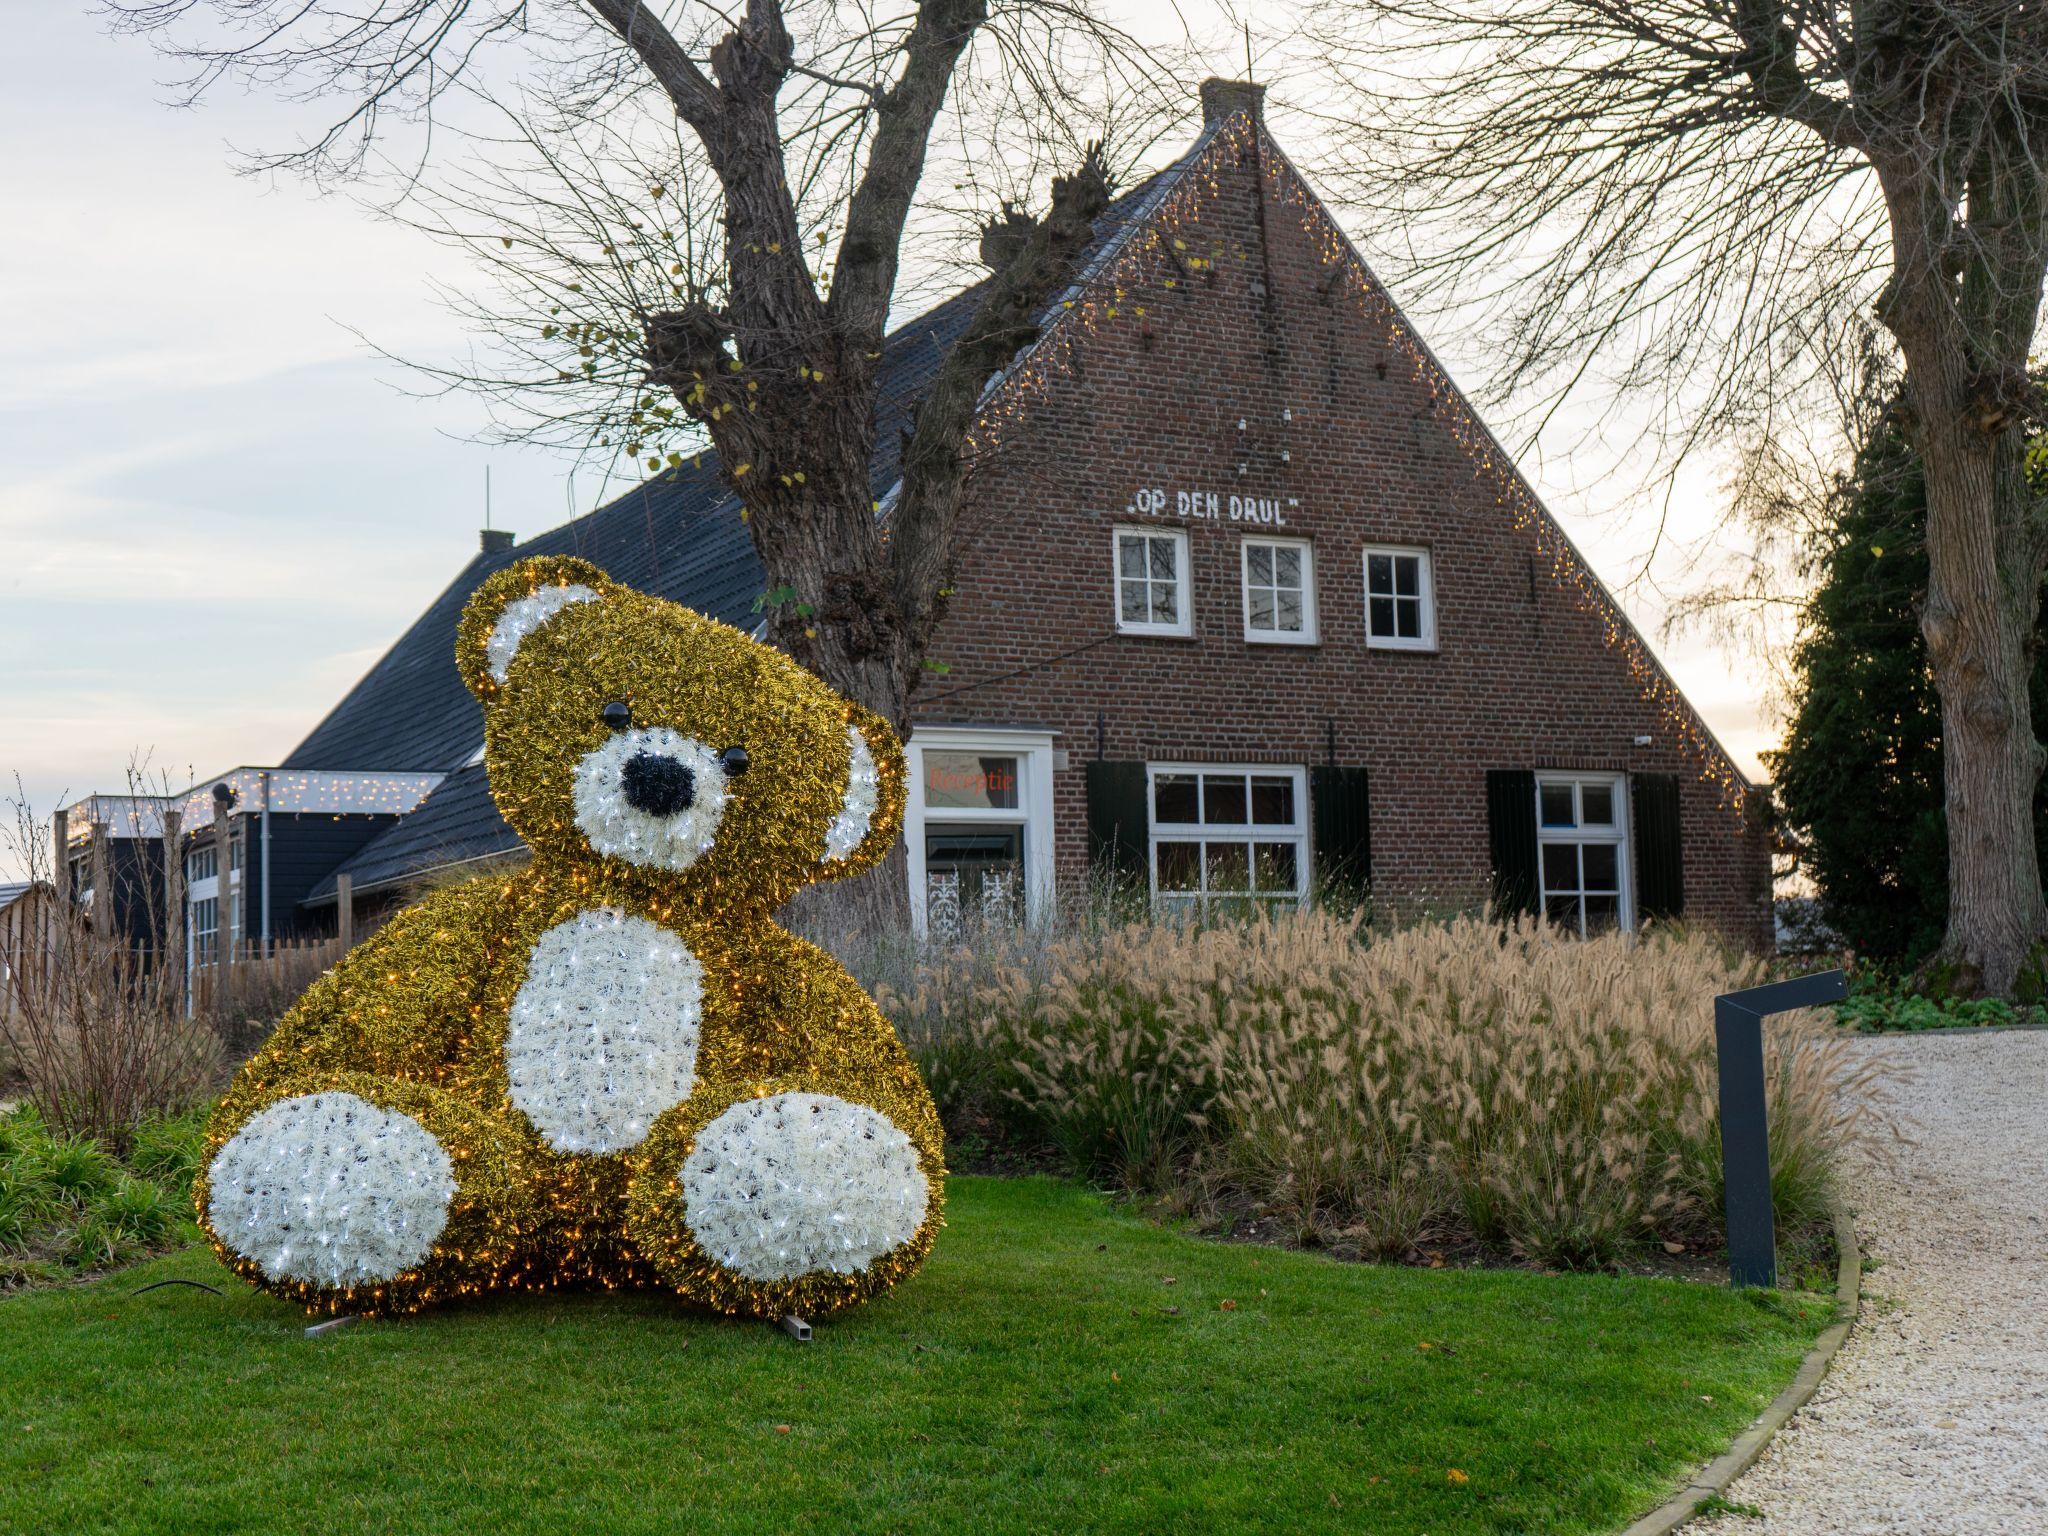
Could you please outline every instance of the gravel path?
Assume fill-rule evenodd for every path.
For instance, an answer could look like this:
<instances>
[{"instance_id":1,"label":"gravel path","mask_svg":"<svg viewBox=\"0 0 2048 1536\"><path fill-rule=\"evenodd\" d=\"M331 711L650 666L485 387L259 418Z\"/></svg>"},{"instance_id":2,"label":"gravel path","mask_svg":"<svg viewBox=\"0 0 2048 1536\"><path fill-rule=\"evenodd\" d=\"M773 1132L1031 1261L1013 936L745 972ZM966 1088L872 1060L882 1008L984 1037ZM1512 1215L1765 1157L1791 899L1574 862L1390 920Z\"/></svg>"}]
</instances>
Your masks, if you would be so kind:
<instances>
[{"instance_id":1,"label":"gravel path","mask_svg":"<svg viewBox=\"0 0 2048 1536\"><path fill-rule=\"evenodd\" d=\"M1762 1519L1729 1514L1687 1528L1716 1536L1952 1536L2004 1533L2048 1536L2048 1032L1868 1037L1855 1044L1901 1071L1893 1092L1902 1123L1917 1145L1900 1150L1894 1166L1856 1169L1849 1188L1867 1258L1862 1316L1818 1392L1726 1496L1732 1505L1760 1508Z\"/></svg>"}]
</instances>

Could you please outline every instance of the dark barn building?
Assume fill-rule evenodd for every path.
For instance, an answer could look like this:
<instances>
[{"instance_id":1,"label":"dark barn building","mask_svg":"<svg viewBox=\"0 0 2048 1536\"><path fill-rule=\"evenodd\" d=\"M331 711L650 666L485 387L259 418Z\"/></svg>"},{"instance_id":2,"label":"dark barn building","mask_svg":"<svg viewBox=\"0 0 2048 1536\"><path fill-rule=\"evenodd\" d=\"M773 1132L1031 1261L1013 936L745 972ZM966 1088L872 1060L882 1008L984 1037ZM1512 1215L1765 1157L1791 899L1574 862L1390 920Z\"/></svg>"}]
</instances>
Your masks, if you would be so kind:
<instances>
[{"instance_id":1,"label":"dark barn building","mask_svg":"<svg viewBox=\"0 0 2048 1536\"><path fill-rule=\"evenodd\" d=\"M1682 915L1758 947L1770 943L1768 858L1755 794L1262 126L1247 88L1210 83L1204 131L1185 158L1112 204L1073 287L1048 310L1040 340L990 387L976 431L977 468L952 598L909 740L913 785L907 829L914 909L935 924L972 905L1037 917L1094 871L1113 870L1169 905L1295 899L1325 881L1392 899L1500 900L1581 928ZM623 581L752 629L764 580L733 497L709 457L524 544L488 533L478 556L273 774L401 786L418 808L357 819L281 862L273 813L271 922L286 901L332 931L336 892L387 903L428 870L474 868L519 850L491 802L481 763L482 717L453 666L454 624L468 595L487 574L532 553L576 553ZM899 329L887 346L873 486L886 513L903 421L980 296L973 288Z\"/></svg>"}]
</instances>

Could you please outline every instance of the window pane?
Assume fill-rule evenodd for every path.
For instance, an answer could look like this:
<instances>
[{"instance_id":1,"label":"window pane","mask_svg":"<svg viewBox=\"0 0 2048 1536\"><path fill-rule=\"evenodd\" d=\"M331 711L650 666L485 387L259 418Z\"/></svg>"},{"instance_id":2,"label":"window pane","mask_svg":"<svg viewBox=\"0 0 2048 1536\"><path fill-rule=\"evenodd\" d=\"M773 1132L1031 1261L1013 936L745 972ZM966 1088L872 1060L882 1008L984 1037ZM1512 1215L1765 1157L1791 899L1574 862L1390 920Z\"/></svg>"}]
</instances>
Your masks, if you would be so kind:
<instances>
[{"instance_id":1,"label":"window pane","mask_svg":"<svg viewBox=\"0 0 2048 1536\"><path fill-rule=\"evenodd\" d=\"M1371 635L1390 638L1396 633L1395 604L1391 597L1373 597L1369 604L1369 627Z\"/></svg>"},{"instance_id":2,"label":"window pane","mask_svg":"<svg viewBox=\"0 0 2048 1536\"><path fill-rule=\"evenodd\" d=\"M1178 590L1176 584L1156 582L1151 584L1152 599L1152 618L1156 623L1178 623Z\"/></svg>"},{"instance_id":3,"label":"window pane","mask_svg":"<svg viewBox=\"0 0 2048 1536\"><path fill-rule=\"evenodd\" d=\"M1290 825L1294 823L1293 779L1283 776L1254 776L1251 781L1251 795L1252 821L1260 825Z\"/></svg>"},{"instance_id":4,"label":"window pane","mask_svg":"<svg viewBox=\"0 0 2048 1536\"><path fill-rule=\"evenodd\" d=\"M1589 933L1616 926L1619 920L1618 897L1589 895L1585 899L1586 928Z\"/></svg>"},{"instance_id":5,"label":"window pane","mask_svg":"<svg viewBox=\"0 0 2048 1536\"><path fill-rule=\"evenodd\" d=\"M1400 556L1393 560L1395 591L1398 595L1406 597L1418 597L1420 592L1419 579L1420 559L1412 556Z\"/></svg>"},{"instance_id":6,"label":"window pane","mask_svg":"<svg viewBox=\"0 0 2048 1536\"><path fill-rule=\"evenodd\" d=\"M1545 915L1552 924L1567 928L1575 932L1580 931L1579 900L1576 896L1551 897L1545 904Z\"/></svg>"},{"instance_id":7,"label":"window pane","mask_svg":"<svg viewBox=\"0 0 2048 1536\"><path fill-rule=\"evenodd\" d=\"M1405 639L1420 639L1421 635L1419 602L1402 599L1396 601L1396 610L1399 637Z\"/></svg>"},{"instance_id":8,"label":"window pane","mask_svg":"<svg viewBox=\"0 0 2048 1536\"><path fill-rule=\"evenodd\" d=\"M1270 589L1254 588L1249 595L1249 611L1251 628L1262 630L1271 630L1279 627L1276 617L1274 594Z\"/></svg>"},{"instance_id":9,"label":"window pane","mask_svg":"<svg viewBox=\"0 0 2048 1536\"><path fill-rule=\"evenodd\" d=\"M1191 892L1200 890L1201 847L1200 843L1160 841L1157 845L1157 868L1158 888L1162 893Z\"/></svg>"},{"instance_id":10,"label":"window pane","mask_svg":"<svg viewBox=\"0 0 2048 1536\"><path fill-rule=\"evenodd\" d=\"M1124 577L1142 577L1145 573L1145 540L1138 537L1124 537L1119 539L1119 571Z\"/></svg>"},{"instance_id":11,"label":"window pane","mask_svg":"<svg viewBox=\"0 0 2048 1536\"><path fill-rule=\"evenodd\" d=\"M1145 623L1148 617L1147 584L1141 580L1120 582L1120 618L1125 623Z\"/></svg>"},{"instance_id":12,"label":"window pane","mask_svg":"<svg viewBox=\"0 0 2048 1536\"><path fill-rule=\"evenodd\" d=\"M1568 784L1545 784L1540 787L1540 813L1542 825L1552 827L1569 827L1577 825L1574 812L1573 787Z\"/></svg>"},{"instance_id":13,"label":"window pane","mask_svg":"<svg viewBox=\"0 0 2048 1536\"><path fill-rule=\"evenodd\" d=\"M1578 854L1578 845L1549 843L1542 846L1543 885L1546 893L1573 892L1580 889Z\"/></svg>"},{"instance_id":14,"label":"window pane","mask_svg":"<svg viewBox=\"0 0 2048 1536\"><path fill-rule=\"evenodd\" d=\"M1245 892L1249 890L1249 844L1234 842L1209 842L1204 845L1206 872L1206 887L1209 892Z\"/></svg>"},{"instance_id":15,"label":"window pane","mask_svg":"<svg viewBox=\"0 0 2048 1536\"><path fill-rule=\"evenodd\" d=\"M1246 794L1246 779L1240 775L1204 775L1204 823L1211 825L1243 825L1249 821Z\"/></svg>"},{"instance_id":16,"label":"window pane","mask_svg":"<svg viewBox=\"0 0 2048 1536\"><path fill-rule=\"evenodd\" d=\"M1247 563L1248 579L1252 582L1271 585L1273 579L1275 550L1270 545L1252 544L1247 547Z\"/></svg>"},{"instance_id":17,"label":"window pane","mask_svg":"<svg viewBox=\"0 0 2048 1536\"><path fill-rule=\"evenodd\" d=\"M1272 566L1277 585L1298 588L1302 585L1302 550L1291 547L1279 547L1271 551Z\"/></svg>"},{"instance_id":18,"label":"window pane","mask_svg":"<svg viewBox=\"0 0 2048 1536\"><path fill-rule=\"evenodd\" d=\"M1584 889L1590 892L1618 892L1618 849L1612 844L1589 843L1583 846Z\"/></svg>"},{"instance_id":19,"label":"window pane","mask_svg":"<svg viewBox=\"0 0 2048 1536\"><path fill-rule=\"evenodd\" d=\"M1393 561L1391 556L1375 554L1367 557L1368 592L1374 594L1391 594L1394 590Z\"/></svg>"},{"instance_id":20,"label":"window pane","mask_svg":"<svg viewBox=\"0 0 2048 1536\"><path fill-rule=\"evenodd\" d=\"M1279 594L1277 618L1274 626L1282 632L1299 633L1304 629L1302 598L1298 591L1284 590Z\"/></svg>"},{"instance_id":21,"label":"window pane","mask_svg":"<svg viewBox=\"0 0 2048 1536\"><path fill-rule=\"evenodd\" d=\"M1146 540L1150 554L1150 574L1155 580L1172 581L1177 577L1177 564L1174 540L1163 538L1154 538Z\"/></svg>"},{"instance_id":22,"label":"window pane","mask_svg":"<svg viewBox=\"0 0 2048 1536\"><path fill-rule=\"evenodd\" d=\"M1200 821L1197 778L1191 774L1160 774L1155 777L1154 794L1154 818L1156 822L1194 824Z\"/></svg>"},{"instance_id":23,"label":"window pane","mask_svg":"<svg viewBox=\"0 0 2048 1536\"><path fill-rule=\"evenodd\" d=\"M1588 783L1580 786L1581 806L1584 823L1590 826L1611 826L1614 822L1613 790L1611 785L1603 783Z\"/></svg>"},{"instance_id":24,"label":"window pane","mask_svg":"<svg viewBox=\"0 0 2048 1536\"><path fill-rule=\"evenodd\" d=\"M1296 889L1296 849L1293 843L1260 843L1254 845L1256 887L1259 891L1290 893Z\"/></svg>"}]
</instances>

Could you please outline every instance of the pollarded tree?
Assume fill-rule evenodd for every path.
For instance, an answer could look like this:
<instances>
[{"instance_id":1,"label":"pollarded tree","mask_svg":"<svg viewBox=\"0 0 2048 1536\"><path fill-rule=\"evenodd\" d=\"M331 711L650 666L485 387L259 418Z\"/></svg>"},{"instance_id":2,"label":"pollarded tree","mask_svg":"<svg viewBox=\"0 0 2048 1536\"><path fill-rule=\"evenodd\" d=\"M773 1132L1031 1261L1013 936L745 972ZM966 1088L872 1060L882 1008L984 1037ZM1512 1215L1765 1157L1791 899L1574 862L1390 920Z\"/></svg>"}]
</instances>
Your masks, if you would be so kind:
<instances>
[{"instance_id":1,"label":"pollarded tree","mask_svg":"<svg viewBox=\"0 0 2048 1536\"><path fill-rule=\"evenodd\" d=\"M2043 412L2042 392L2026 373L2048 271L2048 7L2037 0L1343 0L1318 12L1322 40L1346 81L1334 114L1348 130L1357 196L1378 205L1422 252L1417 282L1450 285L1502 318L1499 387L1552 403L1595 378L1663 400L1671 443L1682 449L1789 409L1872 306L1903 361L1902 423L1925 471L1928 578L1918 613L1941 709L1949 908L1941 957L1961 988L2007 993L2048 929L2031 818L2044 758L2028 696L2043 570L2048 564L2048 502L2022 472L2023 429Z\"/></svg>"},{"instance_id":2,"label":"pollarded tree","mask_svg":"<svg viewBox=\"0 0 2048 1536\"><path fill-rule=\"evenodd\" d=\"M918 399L902 445L900 481L882 517L871 482L883 342L928 161L942 135L963 178L1068 152L1061 128L1122 99L1179 100L1156 86L1157 61L1089 13L1086 0L906 0L853 7L827 0L643 3L631 0L107 0L110 11L188 66L192 96L234 77L329 109L311 143L252 163L327 180L396 174L400 214L493 260L494 297L457 303L507 346L514 367L445 372L505 402L549 398L531 435L606 445L658 469L707 438L746 515L771 588L770 637L845 693L902 724L944 603L972 450L969 432L985 383L1036 336L1034 318L1069 281L1111 190L1101 147L1074 147L1043 216L987 208L979 307ZM453 119L472 159L437 182L414 161L389 168L383 136L392 120Z\"/></svg>"}]
</instances>

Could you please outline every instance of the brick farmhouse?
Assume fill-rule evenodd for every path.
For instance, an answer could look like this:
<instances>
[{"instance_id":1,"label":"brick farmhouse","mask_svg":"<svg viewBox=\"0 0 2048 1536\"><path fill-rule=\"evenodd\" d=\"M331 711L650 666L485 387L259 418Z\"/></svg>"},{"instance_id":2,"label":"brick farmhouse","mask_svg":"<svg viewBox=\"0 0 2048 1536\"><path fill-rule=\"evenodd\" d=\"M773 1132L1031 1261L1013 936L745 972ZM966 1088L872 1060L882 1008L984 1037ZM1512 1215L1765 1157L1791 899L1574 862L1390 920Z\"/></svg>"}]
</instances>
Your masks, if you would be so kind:
<instances>
[{"instance_id":1,"label":"brick farmhouse","mask_svg":"<svg viewBox=\"0 0 2048 1536\"><path fill-rule=\"evenodd\" d=\"M1186 156L1112 204L1072 288L1048 311L1040 339L990 386L975 436L976 474L949 607L914 714L908 854L918 921L943 927L974 909L1040 919L1095 875L1114 874L1173 906L1298 899L1321 885L1370 890L1377 901L1500 902L1583 928L1681 916L1760 948L1770 941L1769 865L1759 794L1745 780L1264 128L1254 88L1210 82L1202 133ZM498 534L282 765L232 773L231 924L239 942L334 926L337 899L387 905L428 872L517 856L518 842L492 806L481 762L482 717L453 668L453 625L471 589L494 569L531 553L576 552L621 579L751 629L765 583L732 497L707 455L524 544ZM980 297L972 287L896 331L886 349L874 487L886 517L903 421ZM182 803L183 826L212 852L213 779ZM89 802L73 810L74 841L104 816ZM201 946L219 922L217 901L191 925Z\"/></svg>"}]
</instances>

